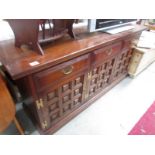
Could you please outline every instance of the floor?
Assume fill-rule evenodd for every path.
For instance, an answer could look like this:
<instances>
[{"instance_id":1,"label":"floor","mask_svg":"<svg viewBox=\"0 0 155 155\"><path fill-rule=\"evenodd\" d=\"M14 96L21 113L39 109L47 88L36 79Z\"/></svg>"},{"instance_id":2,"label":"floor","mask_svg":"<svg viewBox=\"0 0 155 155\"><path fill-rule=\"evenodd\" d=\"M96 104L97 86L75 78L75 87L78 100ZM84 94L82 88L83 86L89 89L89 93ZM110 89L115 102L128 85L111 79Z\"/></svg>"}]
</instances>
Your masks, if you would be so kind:
<instances>
[{"instance_id":1,"label":"floor","mask_svg":"<svg viewBox=\"0 0 155 155\"><path fill-rule=\"evenodd\" d=\"M133 79L129 77L126 78L117 85L88 108L77 116L55 133L55 135L101 135L99 134L106 135L127 135L132 128L139 119L144 113L148 109L155 99L155 93L154 95L155 89L154 85L155 79L155 62L146 69L136 77ZM17 116L24 127L26 131L25 134L38 135L39 133L35 128L30 120L23 111L22 104L17 104ZM9 128L2 134L18 134L18 133L12 123Z\"/></svg>"}]
</instances>

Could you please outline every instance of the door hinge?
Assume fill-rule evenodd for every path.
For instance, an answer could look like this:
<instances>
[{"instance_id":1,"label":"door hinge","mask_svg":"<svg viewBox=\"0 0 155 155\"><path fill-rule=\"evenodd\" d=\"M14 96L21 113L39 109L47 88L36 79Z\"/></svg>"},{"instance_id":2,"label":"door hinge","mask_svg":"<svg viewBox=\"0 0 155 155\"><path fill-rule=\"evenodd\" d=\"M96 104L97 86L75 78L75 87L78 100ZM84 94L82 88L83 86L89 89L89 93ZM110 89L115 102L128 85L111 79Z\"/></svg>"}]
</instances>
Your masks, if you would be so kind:
<instances>
[{"instance_id":1,"label":"door hinge","mask_svg":"<svg viewBox=\"0 0 155 155\"><path fill-rule=\"evenodd\" d=\"M45 129L46 129L48 125L46 119L43 123L42 121L42 128Z\"/></svg>"},{"instance_id":2,"label":"door hinge","mask_svg":"<svg viewBox=\"0 0 155 155\"><path fill-rule=\"evenodd\" d=\"M91 78L91 72L88 72L88 80L92 79Z\"/></svg>"},{"instance_id":3,"label":"door hinge","mask_svg":"<svg viewBox=\"0 0 155 155\"><path fill-rule=\"evenodd\" d=\"M89 93L85 93L85 99L87 99L89 95L87 94Z\"/></svg>"},{"instance_id":4,"label":"door hinge","mask_svg":"<svg viewBox=\"0 0 155 155\"><path fill-rule=\"evenodd\" d=\"M86 100L89 96L89 88L87 87L89 87L92 75L92 73L90 72L88 72L87 76L87 80L88 79L86 83L84 95Z\"/></svg>"},{"instance_id":5,"label":"door hinge","mask_svg":"<svg viewBox=\"0 0 155 155\"><path fill-rule=\"evenodd\" d=\"M41 98L38 100L36 100L36 105L38 109L38 110L44 107L43 103L43 99Z\"/></svg>"}]
</instances>

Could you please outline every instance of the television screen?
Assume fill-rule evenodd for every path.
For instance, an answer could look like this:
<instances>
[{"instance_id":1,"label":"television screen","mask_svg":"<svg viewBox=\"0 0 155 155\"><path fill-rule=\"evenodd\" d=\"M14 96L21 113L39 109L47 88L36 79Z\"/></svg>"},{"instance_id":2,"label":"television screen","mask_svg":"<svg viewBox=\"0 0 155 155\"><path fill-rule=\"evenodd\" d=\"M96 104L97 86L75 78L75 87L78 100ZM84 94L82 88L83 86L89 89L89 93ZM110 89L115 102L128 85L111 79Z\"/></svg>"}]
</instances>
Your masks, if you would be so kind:
<instances>
[{"instance_id":1,"label":"television screen","mask_svg":"<svg viewBox=\"0 0 155 155\"><path fill-rule=\"evenodd\" d=\"M103 30L114 28L121 26L127 25L133 23L131 22L135 22L138 20L134 19L89 19L88 22L88 28L89 32L91 32Z\"/></svg>"}]
</instances>

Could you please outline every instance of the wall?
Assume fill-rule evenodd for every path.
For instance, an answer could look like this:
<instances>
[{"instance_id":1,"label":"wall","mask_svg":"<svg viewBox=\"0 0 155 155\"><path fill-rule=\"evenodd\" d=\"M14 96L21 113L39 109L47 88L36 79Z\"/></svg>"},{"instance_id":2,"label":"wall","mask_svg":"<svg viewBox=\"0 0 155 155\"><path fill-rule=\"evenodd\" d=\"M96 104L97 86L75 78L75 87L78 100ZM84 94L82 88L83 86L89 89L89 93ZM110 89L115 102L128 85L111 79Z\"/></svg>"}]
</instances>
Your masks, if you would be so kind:
<instances>
[{"instance_id":1,"label":"wall","mask_svg":"<svg viewBox=\"0 0 155 155\"><path fill-rule=\"evenodd\" d=\"M0 20L0 41L6 40L9 39L14 38L14 35L8 23L5 21L1 19Z\"/></svg>"}]
</instances>

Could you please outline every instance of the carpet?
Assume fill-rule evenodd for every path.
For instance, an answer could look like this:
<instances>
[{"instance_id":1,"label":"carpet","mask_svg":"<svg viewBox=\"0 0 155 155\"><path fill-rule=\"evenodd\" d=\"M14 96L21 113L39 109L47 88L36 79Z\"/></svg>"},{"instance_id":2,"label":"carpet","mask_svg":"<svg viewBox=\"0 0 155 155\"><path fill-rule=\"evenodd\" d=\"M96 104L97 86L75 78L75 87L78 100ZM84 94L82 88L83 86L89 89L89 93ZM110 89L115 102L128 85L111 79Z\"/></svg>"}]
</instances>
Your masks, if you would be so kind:
<instances>
[{"instance_id":1,"label":"carpet","mask_svg":"<svg viewBox=\"0 0 155 155\"><path fill-rule=\"evenodd\" d=\"M154 102L150 107L144 114L140 119L129 133L128 135L155 135L155 100Z\"/></svg>"}]
</instances>

